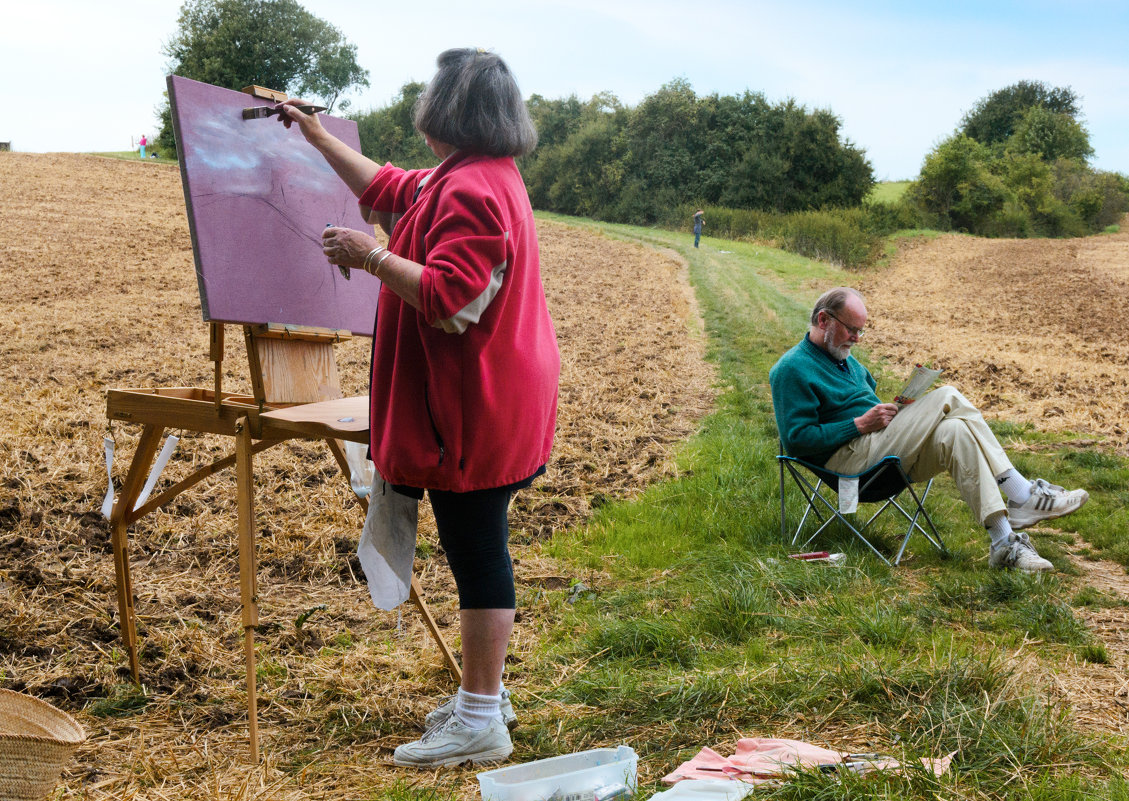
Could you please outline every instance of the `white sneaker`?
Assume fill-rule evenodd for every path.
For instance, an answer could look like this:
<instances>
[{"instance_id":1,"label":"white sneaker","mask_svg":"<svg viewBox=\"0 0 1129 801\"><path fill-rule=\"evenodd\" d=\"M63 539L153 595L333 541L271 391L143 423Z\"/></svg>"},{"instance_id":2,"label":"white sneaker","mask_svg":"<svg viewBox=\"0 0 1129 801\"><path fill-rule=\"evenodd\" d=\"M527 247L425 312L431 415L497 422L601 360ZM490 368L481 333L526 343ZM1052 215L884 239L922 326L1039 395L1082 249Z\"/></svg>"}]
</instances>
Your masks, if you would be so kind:
<instances>
[{"instance_id":1,"label":"white sneaker","mask_svg":"<svg viewBox=\"0 0 1129 801\"><path fill-rule=\"evenodd\" d=\"M456 695L451 695L444 699L437 708L431 711L425 718L425 730L429 730L439 725L448 719L454 713ZM508 730L512 731L517 727L518 723L512 704L510 691L503 689L500 694L500 712L502 720Z\"/></svg>"},{"instance_id":2,"label":"white sneaker","mask_svg":"<svg viewBox=\"0 0 1129 801\"><path fill-rule=\"evenodd\" d=\"M1007 543L999 547L992 548L989 557L989 567L1001 569L1011 568L1026 572L1041 572L1054 570L1053 564L1038 554L1026 533L1013 531L1009 536Z\"/></svg>"},{"instance_id":3,"label":"white sneaker","mask_svg":"<svg viewBox=\"0 0 1129 801\"><path fill-rule=\"evenodd\" d=\"M501 721L494 720L483 730L472 730L452 714L437 727L428 730L420 740L401 745L394 750L393 762L400 766L428 768L468 763L479 764L498 762L504 760L512 753L513 747L509 733Z\"/></svg>"},{"instance_id":4,"label":"white sneaker","mask_svg":"<svg viewBox=\"0 0 1129 801\"><path fill-rule=\"evenodd\" d=\"M1023 504L1013 504L1010 500L1007 505L1008 520L1013 529L1021 529L1045 520L1061 517L1076 511L1089 500L1088 492L1081 489L1067 491L1063 487L1051 484L1043 479L1036 479L1032 482L1031 495Z\"/></svg>"}]
</instances>

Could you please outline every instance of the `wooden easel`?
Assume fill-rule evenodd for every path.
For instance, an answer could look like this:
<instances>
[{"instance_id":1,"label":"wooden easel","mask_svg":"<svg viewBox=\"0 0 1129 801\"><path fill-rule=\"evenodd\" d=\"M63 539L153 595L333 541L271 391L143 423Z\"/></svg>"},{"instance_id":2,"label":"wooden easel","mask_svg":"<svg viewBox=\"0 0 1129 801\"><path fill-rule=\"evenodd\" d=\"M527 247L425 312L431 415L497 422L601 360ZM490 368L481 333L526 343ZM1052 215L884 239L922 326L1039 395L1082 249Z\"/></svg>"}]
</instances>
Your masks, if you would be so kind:
<instances>
[{"instance_id":1,"label":"wooden easel","mask_svg":"<svg viewBox=\"0 0 1129 801\"><path fill-rule=\"evenodd\" d=\"M133 680L140 682L134 601L128 552L128 527L207 477L234 465L237 477L239 577L244 633L249 735L252 761L259 762L254 634L259 621L254 518L253 455L292 438L324 439L347 479L349 469L340 440L368 443L368 396L341 397L333 345L352 336L348 332L280 325L244 326L253 390L252 396L222 392L223 323L210 324L210 356L215 366L215 388L113 389L108 392L107 413L109 420L143 425L141 437L110 518L121 630ZM166 427L229 436L235 439L235 452L201 468L140 507L134 508ZM414 575L409 593L457 683L462 671L425 603ZM367 500L359 500L367 512Z\"/></svg>"}]
</instances>

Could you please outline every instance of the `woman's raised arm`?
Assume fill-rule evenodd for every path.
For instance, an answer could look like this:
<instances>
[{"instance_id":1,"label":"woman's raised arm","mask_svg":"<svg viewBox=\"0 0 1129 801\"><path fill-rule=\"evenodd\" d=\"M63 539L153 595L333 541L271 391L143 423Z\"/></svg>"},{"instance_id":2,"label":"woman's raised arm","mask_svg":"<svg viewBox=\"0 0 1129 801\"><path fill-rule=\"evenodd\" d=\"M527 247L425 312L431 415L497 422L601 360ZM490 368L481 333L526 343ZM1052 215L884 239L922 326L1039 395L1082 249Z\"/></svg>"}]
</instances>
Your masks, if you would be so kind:
<instances>
[{"instance_id":1,"label":"woman's raised arm","mask_svg":"<svg viewBox=\"0 0 1129 801\"><path fill-rule=\"evenodd\" d=\"M296 123L305 139L322 154L330 166L355 195L359 197L374 179L381 166L336 138L326 130L316 114L306 114L293 107L304 104L303 100L291 99L281 105L280 119L287 128Z\"/></svg>"}]
</instances>

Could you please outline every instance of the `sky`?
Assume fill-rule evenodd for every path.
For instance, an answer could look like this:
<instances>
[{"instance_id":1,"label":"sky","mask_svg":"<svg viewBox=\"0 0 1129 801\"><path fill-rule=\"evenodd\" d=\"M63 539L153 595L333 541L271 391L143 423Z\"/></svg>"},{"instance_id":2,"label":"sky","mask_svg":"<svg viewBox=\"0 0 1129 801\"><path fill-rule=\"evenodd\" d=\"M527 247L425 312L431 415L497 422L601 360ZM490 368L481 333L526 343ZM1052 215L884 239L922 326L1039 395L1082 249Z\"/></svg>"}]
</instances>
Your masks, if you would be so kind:
<instances>
[{"instance_id":1,"label":"sky","mask_svg":"<svg viewBox=\"0 0 1129 801\"><path fill-rule=\"evenodd\" d=\"M507 61L526 96L587 98L607 90L631 107L673 79L685 79L699 95L762 92L771 103L792 99L809 109L828 108L841 119L843 135L866 152L878 180L912 179L930 150L958 127L963 114L992 92L1024 79L1071 87L1081 99L1082 121L1090 133L1095 168L1129 174L1129 4L1121 0L985 0L834 2L830 0L670 2L666 0L572 0L384 2L359 3L354 0L304 0L307 10L337 27L358 48L358 62L369 71L371 86L348 95L355 111L386 106L406 81L427 81L435 70L435 57L447 47L474 46L492 49ZM176 31L181 0L23 0L6 4L0 34L0 139L19 152L130 150L142 134L155 135L168 61L160 50Z\"/></svg>"}]
</instances>

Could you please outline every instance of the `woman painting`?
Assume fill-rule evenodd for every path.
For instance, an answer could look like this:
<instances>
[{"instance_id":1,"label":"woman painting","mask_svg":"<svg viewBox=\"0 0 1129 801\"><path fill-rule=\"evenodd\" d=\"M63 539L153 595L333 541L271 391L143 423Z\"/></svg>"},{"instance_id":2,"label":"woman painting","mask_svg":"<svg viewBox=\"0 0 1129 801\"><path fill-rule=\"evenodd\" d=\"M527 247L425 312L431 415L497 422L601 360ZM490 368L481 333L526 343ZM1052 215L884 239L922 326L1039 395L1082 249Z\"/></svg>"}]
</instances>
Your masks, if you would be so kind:
<instances>
[{"instance_id":1,"label":"woman painting","mask_svg":"<svg viewBox=\"0 0 1129 801\"><path fill-rule=\"evenodd\" d=\"M438 56L438 71L416 104L413 122L441 163L433 169L408 171L369 160L329 134L316 117L284 105L284 125L295 124L358 198L364 215L391 235L386 249L365 232L329 227L323 234L323 252L331 264L365 269L381 279L371 379L371 456L385 484L373 488L421 497L427 491L459 594L463 676L457 695L429 714L424 737L395 749L395 764L423 767L504 760L513 750L508 728L515 720L501 678L515 614L515 590L508 544L508 507L512 495L544 471L554 436L560 356L540 277L538 247L531 205L513 157L533 151L537 137L513 76L501 58L483 50L455 48Z\"/></svg>"}]
</instances>

